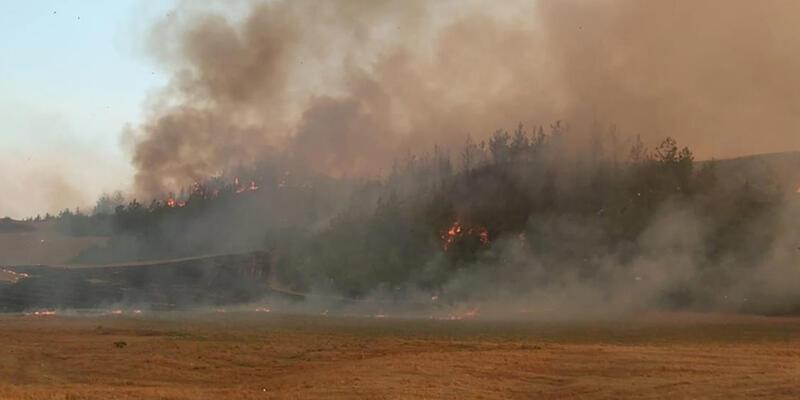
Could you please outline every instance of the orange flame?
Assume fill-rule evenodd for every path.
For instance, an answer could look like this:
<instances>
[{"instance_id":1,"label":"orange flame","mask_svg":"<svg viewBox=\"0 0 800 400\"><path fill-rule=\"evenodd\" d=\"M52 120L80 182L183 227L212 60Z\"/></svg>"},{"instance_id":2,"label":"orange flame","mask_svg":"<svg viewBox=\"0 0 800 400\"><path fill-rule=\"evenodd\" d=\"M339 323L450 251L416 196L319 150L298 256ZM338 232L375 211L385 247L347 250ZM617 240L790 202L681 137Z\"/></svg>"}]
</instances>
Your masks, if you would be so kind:
<instances>
[{"instance_id":1,"label":"orange flame","mask_svg":"<svg viewBox=\"0 0 800 400\"><path fill-rule=\"evenodd\" d=\"M440 236L444 243L443 247L445 251L449 249L449 247L453 244L455 240L462 232L462 228L459 221L455 221L451 227L447 231Z\"/></svg>"},{"instance_id":2,"label":"orange flame","mask_svg":"<svg viewBox=\"0 0 800 400\"><path fill-rule=\"evenodd\" d=\"M456 220L447 231L443 232L440 237L443 242L443 249L446 251L452 246L456 239L466 233L467 235L475 237L476 236L482 245L487 245L490 243L489 232L485 227L479 226L472 227L465 230L464 228L458 220Z\"/></svg>"},{"instance_id":3,"label":"orange flame","mask_svg":"<svg viewBox=\"0 0 800 400\"><path fill-rule=\"evenodd\" d=\"M168 198L165 202L165 205L170 208L183 207L186 205L186 201L180 201L176 200L173 193L170 193Z\"/></svg>"},{"instance_id":4,"label":"orange flame","mask_svg":"<svg viewBox=\"0 0 800 400\"><path fill-rule=\"evenodd\" d=\"M172 197L170 197L166 202L166 206L172 208L176 208L176 207L180 208L185 206L187 202L183 201L179 201L177 200Z\"/></svg>"}]
</instances>

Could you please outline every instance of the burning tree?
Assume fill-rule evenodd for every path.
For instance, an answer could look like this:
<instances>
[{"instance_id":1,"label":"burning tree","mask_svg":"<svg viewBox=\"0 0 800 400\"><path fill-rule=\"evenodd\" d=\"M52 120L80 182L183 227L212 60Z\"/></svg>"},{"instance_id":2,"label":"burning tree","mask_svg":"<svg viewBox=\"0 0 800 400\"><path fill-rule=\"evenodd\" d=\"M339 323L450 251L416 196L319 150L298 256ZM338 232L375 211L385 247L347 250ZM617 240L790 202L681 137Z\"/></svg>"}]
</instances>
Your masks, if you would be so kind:
<instances>
[{"instance_id":1,"label":"burning tree","mask_svg":"<svg viewBox=\"0 0 800 400\"><path fill-rule=\"evenodd\" d=\"M604 134L596 136L590 153L574 158L563 156L565 126L555 123L547 135L541 127L528 132L520 125L511 135L501 130L490 141L477 144L469 138L461 154L462 167L454 171L448 153L435 148L432 154L401 157L387 179L353 180L324 177L307 178L291 170L257 171L239 176L196 183L191 188L145 206L135 200L116 206L114 214L108 216L112 230L111 245L106 249L94 249L83 257L93 256L140 258L174 256L232 250L269 250L276 255L276 270L293 290L322 288L356 298L380 289L396 294L409 290L425 290L438 295L456 271L504 267L503 248L510 241L522 245L524 254L547 260L546 273L587 275L599 269L595 256L624 248L624 258L638 255L637 241L666 204L682 204L707 217L709 235L702 238L709 266L723 257L761 255L774 237L749 238L754 223L769 225L782 198L764 187L732 185L729 179L717 179L721 169L709 162L696 169L692 153L668 138L650 152L641 141L634 141L628 160L617 160L618 151L605 151ZM509 273L487 275L513 280L514 270Z\"/></svg>"}]
</instances>

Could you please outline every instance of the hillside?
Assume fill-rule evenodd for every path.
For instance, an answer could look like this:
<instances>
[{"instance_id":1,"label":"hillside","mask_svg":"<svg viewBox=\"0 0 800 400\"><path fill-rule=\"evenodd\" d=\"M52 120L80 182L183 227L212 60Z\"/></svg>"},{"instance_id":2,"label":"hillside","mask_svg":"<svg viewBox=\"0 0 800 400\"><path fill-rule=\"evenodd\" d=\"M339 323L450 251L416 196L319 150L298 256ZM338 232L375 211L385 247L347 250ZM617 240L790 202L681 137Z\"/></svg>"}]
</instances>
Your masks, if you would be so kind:
<instances>
[{"instance_id":1,"label":"hillside","mask_svg":"<svg viewBox=\"0 0 800 400\"><path fill-rule=\"evenodd\" d=\"M543 142L519 140L519 145L502 133L494 138L488 149L475 146L464 149L483 160L455 172L447 156L440 153L401 165L384 181L357 183L345 191L341 185L284 180L281 174L253 174L259 181L239 180L215 188L199 185L186 196L146 205L133 201L109 214L90 216L64 213L49 223L17 223L0 236L0 265L41 264L113 264L183 258L206 254L270 251L282 286L304 293L313 291L356 299L372 296L446 298L450 301L485 301L500 292L537 304L541 295L559 307L583 309L586 304L619 302L619 309L638 307L739 310L774 313L795 311L800 301L795 290L782 284L794 274L799 233L791 221L800 210L800 196L794 194L800 181L800 153L767 154L725 160L692 162L692 152L667 139L648 156L624 164L590 157L562 161L557 135ZM565 290L576 291L568 298L561 297ZM629 302L630 295L641 299L634 305ZM111 238L98 237L109 231Z\"/></svg>"},{"instance_id":2,"label":"hillside","mask_svg":"<svg viewBox=\"0 0 800 400\"><path fill-rule=\"evenodd\" d=\"M753 184L775 184L782 188L795 191L800 190L800 151L786 152L746 156L728 159L715 160L719 177L725 177L725 183L732 185L740 185L745 182ZM697 164L705 164L710 161L702 161Z\"/></svg>"},{"instance_id":3,"label":"hillside","mask_svg":"<svg viewBox=\"0 0 800 400\"><path fill-rule=\"evenodd\" d=\"M25 222L6 220L0 226L4 226L0 231L0 266L9 265L60 264L64 264L91 246L105 244L108 238L96 237L74 237L61 234L55 230L53 221L39 222Z\"/></svg>"}]
</instances>

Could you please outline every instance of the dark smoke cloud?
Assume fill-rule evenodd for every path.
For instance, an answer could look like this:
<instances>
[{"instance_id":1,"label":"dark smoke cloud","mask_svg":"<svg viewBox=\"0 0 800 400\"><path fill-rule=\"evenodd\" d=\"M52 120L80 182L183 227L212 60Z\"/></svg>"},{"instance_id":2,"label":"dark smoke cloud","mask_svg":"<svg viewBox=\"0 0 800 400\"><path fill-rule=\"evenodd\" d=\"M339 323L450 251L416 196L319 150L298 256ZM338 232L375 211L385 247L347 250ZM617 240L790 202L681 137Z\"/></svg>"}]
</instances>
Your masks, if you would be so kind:
<instances>
[{"instance_id":1,"label":"dark smoke cloud","mask_svg":"<svg viewBox=\"0 0 800 400\"><path fill-rule=\"evenodd\" d=\"M460 145L467 134L480 137L517 123L545 124L560 118L571 122L574 142L585 142L581 133L598 124L616 123L626 134L641 134L648 143L670 135L694 148L701 159L800 148L799 124L800 82L795 73L800 65L800 39L794 24L800 5L792 1L709 1L643 2L631 1L485 2L357 1L323 2L298 0L255 2L238 11L227 13L185 5L153 29L153 52L171 73L173 79L136 133L133 155L137 190L144 195L160 194L192 181L271 158L288 156L296 163L334 176L377 175L405 152Z\"/></svg>"}]
</instances>

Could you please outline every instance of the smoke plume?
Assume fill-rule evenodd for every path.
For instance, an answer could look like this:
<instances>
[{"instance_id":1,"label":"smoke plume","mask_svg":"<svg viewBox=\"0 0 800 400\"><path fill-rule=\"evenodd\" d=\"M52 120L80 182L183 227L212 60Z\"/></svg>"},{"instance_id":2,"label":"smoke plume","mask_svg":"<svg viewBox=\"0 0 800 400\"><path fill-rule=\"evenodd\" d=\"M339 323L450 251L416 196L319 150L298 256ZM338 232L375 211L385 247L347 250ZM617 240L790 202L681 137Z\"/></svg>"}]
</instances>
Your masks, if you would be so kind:
<instances>
[{"instance_id":1,"label":"smoke plume","mask_svg":"<svg viewBox=\"0 0 800 400\"><path fill-rule=\"evenodd\" d=\"M381 175L398 154L461 145L468 134L481 139L495 130L522 122L532 126L566 119L579 132L590 132L593 126L615 123L626 134L640 134L647 143L670 135L693 148L701 159L799 148L800 79L794 73L800 66L800 40L794 19L800 8L795 1L682 1L654 3L623 0L605 2L361 1L278 1L247 2L245 7L227 12L185 4L153 28L151 40L154 57L172 74L171 83L148 110L149 119L135 130L133 155L138 193L154 196L207 177L266 160L285 159L298 166L336 176ZM577 133L570 139L577 144L588 142Z\"/></svg>"}]
</instances>

